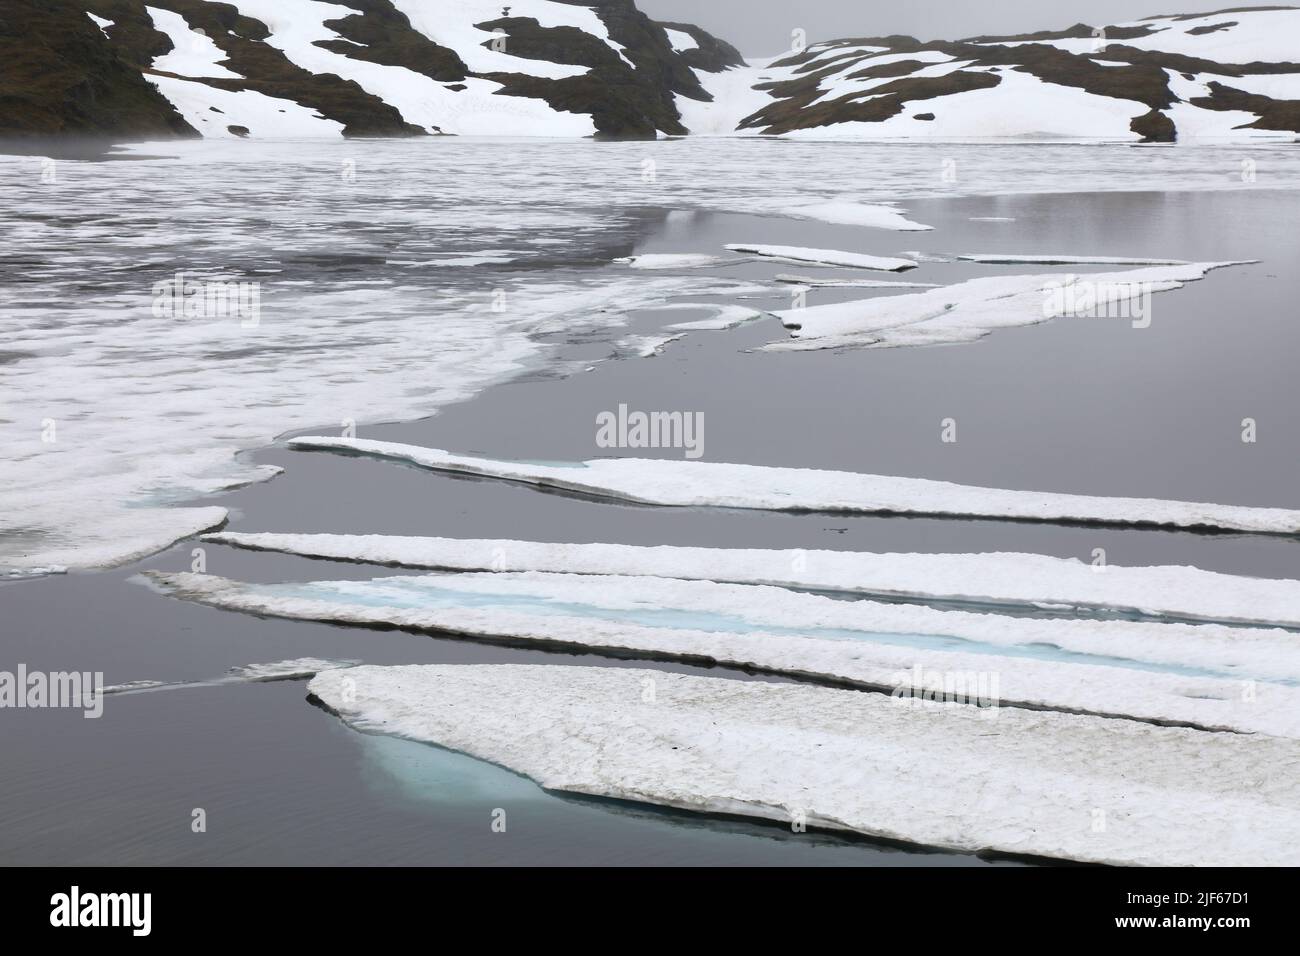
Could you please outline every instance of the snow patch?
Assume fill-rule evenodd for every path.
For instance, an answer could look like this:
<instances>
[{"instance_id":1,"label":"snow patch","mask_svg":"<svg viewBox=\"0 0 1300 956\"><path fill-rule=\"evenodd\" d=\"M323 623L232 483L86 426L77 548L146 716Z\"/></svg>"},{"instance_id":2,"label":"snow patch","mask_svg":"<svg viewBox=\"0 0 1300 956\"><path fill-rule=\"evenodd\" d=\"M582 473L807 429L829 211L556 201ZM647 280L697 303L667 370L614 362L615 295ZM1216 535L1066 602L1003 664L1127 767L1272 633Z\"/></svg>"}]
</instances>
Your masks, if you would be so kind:
<instances>
[{"instance_id":1,"label":"snow patch","mask_svg":"<svg viewBox=\"0 0 1300 956\"><path fill-rule=\"evenodd\" d=\"M176 74L182 77L225 78L243 79L241 75L221 65L218 61L226 59L226 55L204 32L192 29L182 16L172 11L146 6L146 10L152 20L155 29L167 35L172 45L172 51L154 58L152 69Z\"/></svg>"},{"instance_id":2,"label":"snow patch","mask_svg":"<svg viewBox=\"0 0 1300 956\"><path fill-rule=\"evenodd\" d=\"M98 26L105 37L109 37L108 28L115 25L114 21L98 17L95 14L87 12L87 16Z\"/></svg>"}]
</instances>

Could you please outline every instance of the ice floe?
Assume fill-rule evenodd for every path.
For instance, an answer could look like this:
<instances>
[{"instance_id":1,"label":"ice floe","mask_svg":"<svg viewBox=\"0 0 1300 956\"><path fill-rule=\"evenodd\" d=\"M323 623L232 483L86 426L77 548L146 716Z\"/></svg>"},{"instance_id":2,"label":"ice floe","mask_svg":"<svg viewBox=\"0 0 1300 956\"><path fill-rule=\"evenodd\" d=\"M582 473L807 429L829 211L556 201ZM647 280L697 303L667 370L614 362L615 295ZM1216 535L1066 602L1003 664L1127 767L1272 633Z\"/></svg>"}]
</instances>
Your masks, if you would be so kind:
<instances>
[{"instance_id":1,"label":"ice floe","mask_svg":"<svg viewBox=\"0 0 1300 956\"><path fill-rule=\"evenodd\" d=\"M995 253L958 254L957 259L985 264L1022 264L1045 265L1079 264L1083 265L1102 264L1191 266L1187 260L1094 256L1045 255L1014 255Z\"/></svg>"},{"instance_id":2,"label":"ice floe","mask_svg":"<svg viewBox=\"0 0 1300 956\"><path fill-rule=\"evenodd\" d=\"M781 210L783 214L835 224L860 226L898 231L930 231L934 227L908 219L904 211L885 204L874 204L843 200L823 201L786 206Z\"/></svg>"},{"instance_id":3,"label":"ice floe","mask_svg":"<svg viewBox=\"0 0 1300 956\"><path fill-rule=\"evenodd\" d=\"M256 550L276 551L312 557L432 570L514 572L537 571L576 574L646 576L743 584L760 584L822 592L1024 609L1045 608L1086 612L1115 611L1155 618L1300 628L1300 581L1244 577L1179 566L1126 567L1111 565L1101 569L1078 560L1023 553L939 554L709 548L374 535L302 534L223 532L204 536L205 540Z\"/></svg>"},{"instance_id":4,"label":"ice floe","mask_svg":"<svg viewBox=\"0 0 1300 956\"><path fill-rule=\"evenodd\" d=\"M808 286L814 288L935 288L938 284L902 281L859 278L818 278L789 274L779 274L774 277L775 281L791 284Z\"/></svg>"},{"instance_id":5,"label":"ice floe","mask_svg":"<svg viewBox=\"0 0 1300 956\"><path fill-rule=\"evenodd\" d=\"M1247 262L1219 262L1164 266L1084 275L1040 274L983 277L925 292L787 310L776 313L792 332L789 340L768 344L767 350L800 350L845 347L893 347L956 343L976 340L1000 328L1024 327L1066 317L1114 316L1142 326L1152 322L1149 299L1153 293L1175 290L1215 269Z\"/></svg>"},{"instance_id":6,"label":"ice floe","mask_svg":"<svg viewBox=\"0 0 1300 956\"><path fill-rule=\"evenodd\" d=\"M712 663L883 691L935 681L933 675L986 675L980 706L1030 706L1224 730L1300 737L1300 655L1289 632L1116 621L1039 620L826 598L777 588L655 578L550 574L441 575L285 584L249 584L206 575L151 572L148 579L171 596L229 610L366 627L396 627L481 640L536 643L544 649L576 648L618 655Z\"/></svg>"},{"instance_id":7,"label":"ice floe","mask_svg":"<svg viewBox=\"0 0 1300 956\"><path fill-rule=\"evenodd\" d=\"M776 245L727 244L726 248L735 252L746 253L770 259L824 266L834 266L869 269L881 271L901 271L916 267L917 263L908 259L876 256L832 250Z\"/></svg>"},{"instance_id":8,"label":"ice floe","mask_svg":"<svg viewBox=\"0 0 1300 956\"><path fill-rule=\"evenodd\" d=\"M711 267L735 264L750 261L750 257L724 256L709 254L679 253L659 253L655 254L644 254L614 259L615 263L627 265L634 269L662 270Z\"/></svg>"},{"instance_id":9,"label":"ice floe","mask_svg":"<svg viewBox=\"0 0 1300 956\"><path fill-rule=\"evenodd\" d=\"M654 334L628 336L618 341L615 347L618 354L625 355L629 354L644 358L653 357L662 353L667 346L684 337L684 332L670 335Z\"/></svg>"},{"instance_id":10,"label":"ice floe","mask_svg":"<svg viewBox=\"0 0 1300 956\"><path fill-rule=\"evenodd\" d=\"M279 202L263 204L266 237L253 231L232 236L230 220L186 197L182 204L194 246L119 224L149 214L144 197L163 174L144 163L123 163L100 173L124 199L116 219L76 227L86 260L64 263L50 250L50 266L34 268L23 308L15 307L5 346L23 357L0 366L0 392L22 396L24 412L0 421L6 452L0 463L0 571L43 567L96 568L136 560L226 521L225 507L181 504L279 474L280 468L248 461L239 452L269 444L281 431L332 424L424 416L542 360L549 350L537 333L599 329L612 336L630 312L674 298L754 289L703 274L498 273L490 284L454 276L407 278L359 233L342 240L310 225L336 215L322 206L307 214L285 170L265 173ZM172 282L174 264L194 284L220 281L207 264L210 247L244 264L283 262L289 273L261 277L261 321L249 328L236 315L179 318L155 315L153 287L160 273ZM352 285L351 278L299 260L374 252L376 285ZM52 216L81 216L102 179L73 183L42 200ZM495 248L516 233L548 228L517 206L480 219L476 228L497 231ZM204 140L209 162L170 165L165 174L207 196L195 182L217 174L221 144ZM81 286L86 268L100 276L100 295L88 300ZM455 237L472 225L445 210L436 213ZM431 214L400 203L389 210L408 224ZM52 225L44 238L26 242L44 250L63 242ZM494 306L491 287L499 283L503 311ZM457 240L434 240L439 253ZM566 220L548 212L550 229Z\"/></svg>"},{"instance_id":11,"label":"ice floe","mask_svg":"<svg viewBox=\"0 0 1300 956\"><path fill-rule=\"evenodd\" d=\"M220 677L203 680L180 681L136 680L104 687L102 693L106 695L123 695L176 689L210 687L232 684L307 680L322 671L348 668L358 665L361 661L316 658L308 657L264 663L236 666Z\"/></svg>"},{"instance_id":12,"label":"ice floe","mask_svg":"<svg viewBox=\"0 0 1300 956\"><path fill-rule=\"evenodd\" d=\"M582 333L627 312L683 296L771 294L771 287L729 285L701 271L564 270L422 269L398 264L487 249L578 250L584 262L607 260L609 245L592 255L589 239L613 229L628 201L628 155L617 150L595 154L579 142L513 146L527 161L502 164L500 143L447 138L367 141L354 184L340 180L340 163L357 154L352 146L273 141L170 141L163 158L154 144L128 148L136 161L62 169L58 188L11 197L6 223L15 247L44 262L14 274L6 348L25 357L0 365L0 390L22 397L27 413L0 422L7 454L0 464L0 571L62 564L75 569L131 561L224 520L224 510L163 507L277 473L235 455L291 430L337 428L342 420L399 420L425 416L545 357L538 333ZM930 162L899 163L896 147L854 143L850 164L839 147L785 142L755 180L751 143L704 139L636 147L689 157L690 174L637 183L637 204L689 210L811 215L843 195L913 197L947 194L1244 188L1214 150L1092 150L1088 164L1072 163L1079 147L1005 145L970 162L958 148L962 177L954 186L940 183ZM284 271L262 279L263 322L254 330L226 321L153 321L150 283L179 269L201 282L238 264ZM212 114L196 91L187 116L266 129L267 136L309 135L299 127L331 122L290 101L207 87L228 115ZM358 290L338 273L299 260L386 256L395 285ZM1300 180L1300 151L1255 145L1242 154L1268 171L1253 188L1292 187ZM228 196L252 175L265 201L238 221L230 219ZM354 190L383 215L369 226L340 218L342 192ZM161 182L169 183L168 213L186 224L181 239L154 231ZM2 174L24 182L26 157L0 157ZM457 176L430 179L424 172L431 157L459 170ZM492 313L487 292L496 284L507 293L510 311ZM58 421L59 443L41 442L41 421ZM115 196L112 217L87 215L105 195ZM84 278L93 272L99 284L94 302L84 299ZM160 85L199 87L195 81L153 76ZM542 147L553 176L535 175ZM67 257L67 243L75 239L84 254ZM405 237L396 255L388 245L396 232Z\"/></svg>"},{"instance_id":13,"label":"ice floe","mask_svg":"<svg viewBox=\"0 0 1300 956\"><path fill-rule=\"evenodd\" d=\"M886 696L788 684L720 680L643 670L549 666L478 665L370 667L318 674L309 691L354 729L431 743L508 767L553 790L639 801L699 812L752 816L943 848L1135 865L1255 865L1300 864L1300 751L1293 740L1158 727L1127 721L1002 708L994 721L973 707L910 707Z\"/></svg>"},{"instance_id":14,"label":"ice floe","mask_svg":"<svg viewBox=\"0 0 1300 956\"><path fill-rule=\"evenodd\" d=\"M321 436L302 436L286 441L291 448L359 455L403 462L436 471L476 475L637 503L679 507L718 507L784 511L977 517L1006 520L1249 532L1271 534L1300 534L1300 511L1140 498L1102 497L968 486L935 480L872 475L851 472L710 462L615 458L558 464L520 462L461 455L438 449L391 442Z\"/></svg>"},{"instance_id":15,"label":"ice floe","mask_svg":"<svg viewBox=\"0 0 1300 956\"><path fill-rule=\"evenodd\" d=\"M713 313L710 317L698 320L687 321L671 324L665 328L670 331L720 331L730 329L762 317L765 313L743 306L707 303L681 303L660 307L652 311L693 310L706 310Z\"/></svg>"}]
</instances>

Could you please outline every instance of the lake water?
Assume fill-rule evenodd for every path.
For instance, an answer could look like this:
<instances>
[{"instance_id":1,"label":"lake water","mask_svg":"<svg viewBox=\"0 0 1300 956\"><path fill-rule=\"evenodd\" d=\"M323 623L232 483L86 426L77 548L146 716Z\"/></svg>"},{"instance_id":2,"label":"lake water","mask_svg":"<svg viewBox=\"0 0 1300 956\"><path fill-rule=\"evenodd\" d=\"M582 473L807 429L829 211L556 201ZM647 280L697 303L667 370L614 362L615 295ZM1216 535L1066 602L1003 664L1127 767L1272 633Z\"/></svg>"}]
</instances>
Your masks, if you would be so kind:
<instances>
[{"instance_id":1,"label":"lake water","mask_svg":"<svg viewBox=\"0 0 1300 956\"><path fill-rule=\"evenodd\" d=\"M284 431L332 431L353 419L360 435L504 457L553 460L597 457L595 415L619 407L704 413L706 460L835 468L1040 490L1177 498L1298 508L1294 369L1300 191L1300 160L1289 147L883 146L716 142L507 144L443 141L433 143L168 145L174 159L58 164L55 183L39 183L40 159L0 157L8 247L0 259L6 343L1 354L0 557L113 545L133 519L164 541L176 526L168 503L228 509L234 530L367 532L655 544L930 551L1018 550L1087 558L1099 546L1114 564L1178 563L1258 576L1297 577L1300 542L1276 539L918 519L660 510L544 495L522 487L438 476L381 462L259 448ZM0 861L12 863L532 863L973 864L979 860L547 794L508 772L432 748L356 734L305 701L301 682L175 690L108 699L102 720L59 711L3 711ZM873 253L1053 253L1218 260L1261 259L1156 297L1150 329L1115 320L1062 320L944 348L783 354L749 351L786 334L772 318L726 332L696 332L650 359L631 356L619 342L692 316L647 309L663 302L737 302L765 310L790 304L771 276L805 268L762 262L678 273L634 272L609 260L638 253L716 252L730 242L786 244ZM0 668L104 670L108 680L201 680L246 663L314 655L376 663L539 662L637 667L641 664L231 614L165 599L130 579L143 568L189 569L191 541L125 567L0 585ZM261 323L164 321L150 314L151 287L178 271L262 282ZM379 569L206 546L209 572L254 582L375 577ZM898 202L931 232L893 232L777 215L784 208L837 196ZM1094 270L926 261L906 278L944 284L979 275ZM862 290L814 290L808 304L879 294ZM491 833L490 811L510 810L508 833ZM942 419L957 419L959 441L940 442ZM191 810L207 810L208 832L190 833ZM1259 441L1240 442L1245 417L1258 420ZM58 441L40 442L44 420L57 422ZM218 492L281 469L275 481ZM1254 159L1255 182L1241 182L1242 159ZM940 176L951 157L958 182Z\"/></svg>"}]
</instances>

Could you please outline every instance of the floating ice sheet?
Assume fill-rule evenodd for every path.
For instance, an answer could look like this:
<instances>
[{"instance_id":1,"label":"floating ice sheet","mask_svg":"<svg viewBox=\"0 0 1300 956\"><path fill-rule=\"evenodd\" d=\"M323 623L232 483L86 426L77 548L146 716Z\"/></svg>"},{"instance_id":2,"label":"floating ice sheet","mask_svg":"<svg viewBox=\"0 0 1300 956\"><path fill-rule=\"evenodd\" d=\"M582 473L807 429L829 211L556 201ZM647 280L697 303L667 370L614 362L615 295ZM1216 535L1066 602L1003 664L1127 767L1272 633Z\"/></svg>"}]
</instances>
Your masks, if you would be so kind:
<instances>
[{"instance_id":1,"label":"floating ice sheet","mask_svg":"<svg viewBox=\"0 0 1300 956\"><path fill-rule=\"evenodd\" d=\"M831 201L801 204L788 206L781 211L785 214L834 224L853 225L899 231L933 231L933 226L913 221L905 215L905 211L889 205L864 203L846 200Z\"/></svg>"},{"instance_id":2,"label":"floating ice sheet","mask_svg":"<svg viewBox=\"0 0 1300 956\"><path fill-rule=\"evenodd\" d=\"M307 657L264 663L243 665L232 668L223 676L206 680L183 681L137 680L104 687L102 693L109 695L131 694L185 688L211 687L232 684L306 680L322 671L346 668L358 665L360 661L313 658Z\"/></svg>"},{"instance_id":3,"label":"floating ice sheet","mask_svg":"<svg viewBox=\"0 0 1300 956\"><path fill-rule=\"evenodd\" d=\"M661 305L673 295L727 293L735 286L705 275L587 275L501 277L507 310L495 311L488 290L476 295L438 279L392 280L399 267L378 263L373 267L386 284L349 288L349 280L301 265L288 267L316 278L302 286L268 279L261 289L262 321L245 329L238 317L178 318L154 315L152 279L139 279L140 256L80 225L86 250L118 249L102 272L103 295L93 301L76 297L82 274L70 263L33 285L32 306L15 311L6 346L25 357L0 366L0 391L23 397L24 414L0 421L6 451L0 461L0 572L55 566L81 568L109 566L143 558L191 535L219 527L227 518L223 506L171 506L276 476L281 469L251 462L238 453L268 444L282 431L344 420L398 419L430 414L542 359L547 354L536 333L618 327L630 310ZM234 243L216 216L199 220L197 241L236 250L235 256L260 256L256 236ZM309 237L297 236L303 257L316 251Z\"/></svg>"},{"instance_id":4,"label":"floating ice sheet","mask_svg":"<svg viewBox=\"0 0 1300 956\"><path fill-rule=\"evenodd\" d=\"M1129 622L1045 621L859 602L839 602L776 588L659 579L541 574L392 577L366 581L320 581L301 584L250 584L207 575L150 573L148 578L169 595L228 610L365 627L396 627L481 640L538 643L543 649L574 648L656 659L699 661L892 692L901 687L936 690L959 682L979 706L1026 706L1241 732L1300 737L1300 654L1288 632Z\"/></svg>"},{"instance_id":5,"label":"floating ice sheet","mask_svg":"<svg viewBox=\"0 0 1300 956\"><path fill-rule=\"evenodd\" d=\"M319 674L309 691L355 729L431 743L508 767L548 789L646 802L698 812L747 815L962 851L984 851L1131 865L1295 865L1300 863L1300 749L1293 740L1156 727L1128 721L1001 708L993 720L976 708L910 706L881 695L786 684L721 680L642 670L547 666L479 665L465 666L367 667Z\"/></svg>"},{"instance_id":6,"label":"floating ice sheet","mask_svg":"<svg viewBox=\"0 0 1300 956\"><path fill-rule=\"evenodd\" d=\"M830 278L819 278L788 274L778 274L773 278L778 282L827 288L935 288L938 284L876 279Z\"/></svg>"},{"instance_id":7,"label":"floating ice sheet","mask_svg":"<svg viewBox=\"0 0 1300 956\"><path fill-rule=\"evenodd\" d=\"M833 250L777 245L762 245L728 244L726 248L735 252L746 253L769 259L826 266L836 266L884 271L900 271L916 267L917 263L909 259L877 256Z\"/></svg>"},{"instance_id":8,"label":"floating ice sheet","mask_svg":"<svg viewBox=\"0 0 1300 956\"><path fill-rule=\"evenodd\" d=\"M1104 264L1140 265L1191 265L1185 260L1104 256L1052 255L1015 255L996 253L959 254L956 259L984 264L1023 264L1048 265L1079 264L1083 265Z\"/></svg>"},{"instance_id":9,"label":"floating ice sheet","mask_svg":"<svg viewBox=\"0 0 1300 956\"><path fill-rule=\"evenodd\" d=\"M710 317L698 320L687 321L671 324L665 328L669 331L720 331L730 329L762 317L765 313L743 306L702 303L700 304L680 304L662 307L662 310L706 310L713 313Z\"/></svg>"},{"instance_id":10,"label":"floating ice sheet","mask_svg":"<svg viewBox=\"0 0 1300 956\"><path fill-rule=\"evenodd\" d=\"M679 253L651 253L613 259L615 263L626 265L634 269L651 270L664 270L713 267L737 264L750 261L750 257L728 256L721 256L709 254Z\"/></svg>"},{"instance_id":11,"label":"floating ice sheet","mask_svg":"<svg viewBox=\"0 0 1300 956\"><path fill-rule=\"evenodd\" d=\"M844 347L893 347L957 343L977 340L996 329L1029 326L1064 317L1110 316L1139 325L1152 322L1149 299L1153 293L1175 290L1217 268L1247 263L1223 262L1163 266L1088 275L1046 274L982 277L924 292L829 304L775 313L791 331L791 339L766 346L767 350L802 350Z\"/></svg>"},{"instance_id":12,"label":"floating ice sheet","mask_svg":"<svg viewBox=\"0 0 1300 956\"><path fill-rule=\"evenodd\" d=\"M700 548L592 543L576 544L505 540L367 535L246 533L225 532L206 536L204 540L256 550L277 551L311 557L434 570L515 572L538 571L577 574L645 576L745 584L762 584L806 590L934 602L957 602L1022 609L1056 608L1087 612L1109 610L1155 618L1300 628L1300 582L1235 576L1188 567L1094 567L1079 560L1018 553L942 554Z\"/></svg>"},{"instance_id":13,"label":"floating ice sheet","mask_svg":"<svg viewBox=\"0 0 1300 956\"><path fill-rule=\"evenodd\" d=\"M718 507L783 511L950 516L1044 522L1071 522L1103 525L1231 531L1292 535L1300 533L1300 511L1139 498L1102 497L964 486L947 482L836 471L709 462L619 458L553 465L460 455L442 450L392 442L305 435L286 442L291 448L328 451L404 462L435 471L476 475L636 503L681 507Z\"/></svg>"}]
</instances>

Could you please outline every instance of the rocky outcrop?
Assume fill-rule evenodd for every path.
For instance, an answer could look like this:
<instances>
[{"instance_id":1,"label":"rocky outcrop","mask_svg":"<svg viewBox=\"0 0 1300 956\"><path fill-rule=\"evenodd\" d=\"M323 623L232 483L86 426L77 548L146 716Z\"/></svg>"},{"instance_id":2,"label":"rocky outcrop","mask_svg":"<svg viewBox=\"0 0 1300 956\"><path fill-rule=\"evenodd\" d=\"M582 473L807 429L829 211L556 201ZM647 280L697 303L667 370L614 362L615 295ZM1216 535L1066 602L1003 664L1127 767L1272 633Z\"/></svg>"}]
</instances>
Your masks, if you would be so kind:
<instances>
[{"instance_id":1,"label":"rocky outcrop","mask_svg":"<svg viewBox=\"0 0 1300 956\"><path fill-rule=\"evenodd\" d=\"M275 36L272 27L249 12L266 8L236 0L7 0L0 25L6 68L0 81L0 130L32 129L43 133L90 130L123 138L205 134L250 135L242 119L209 127L192 115L193 100L212 92L213 113L247 107L320 118L322 133L380 137L455 132L439 120L445 116L462 119L479 113L487 121L468 124L474 131L517 133L502 105L500 122L494 127L492 97L536 99L563 121L565 113L589 115L591 132L604 138L684 134L676 102L677 96L708 102L697 74L744 64L737 51L696 27L676 26L696 39L697 49L678 53L669 41L664 28L637 10L634 0L524 0L441 9L433 0L326 0L297 6L287 0L281 12L298 27L306 22L318 36L307 49ZM193 34L212 53L212 62L177 73L177 37L161 26L147 7L183 17L180 44ZM437 85L427 87L446 105L415 111L403 95L404 77ZM545 109L528 113L534 127L545 129ZM316 49L336 56L334 67L322 66ZM322 17L322 6L337 5L338 15ZM348 61L385 68L368 73ZM443 18L472 16L463 23Z\"/></svg>"},{"instance_id":2,"label":"rocky outcrop","mask_svg":"<svg viewBox=\"0 0 1300 956\"><path fill-rule=\"evenodd\" d=\"M746 61L736 48L694 25L667 21L659 21L658 25L667 30L672 30L689 35L696 45L694 50L679 51L681 58L690 68L710 73L719 73L733 68L746 66Z\"/></svg>"},{"instance_id":3,"label":"rocky outcrop","mask_svg":"<svg viewBox=\"0 0 1300 956\"><path fill-rule=\"evenodd\" d=\"M6 0L0 11L0 137L28 137L66 135L143 138L199 135L103 34L77 0Z\"/></svg>"},{"instance_id":4,"label":"rocky outcrop","mask_svg":"<svg viewBox=\"0 0 1300 956\"><path fill-rule=\"evenodd\" d=\"M1015 136L1036 135L1130 138L1162 143L1178 139L1180 122L1207 136L1249 135L1253 131L1300 132L1300 83L1287 80L1300 72L1300 46L1288 52L1280 37L1300 35L1300 10L1286 7L1262 7L1165 17L1099 28L1080 23L1063 30L1000 37L981 36L959 41L924 42L908 36L868 37L817 43L754 72L756 89L769 93L773 101L737 120L738 127L772 135L822 131L863 136ZM933 129L907 125L920 119ZM1241 123L1240 113L1255 115Z\"/></svg>"},{"instance_id":5,"label":"rocky outcrop","mask_svg":"<svg viewBox=\"0 0 1300 956\"><path fill-rule=\"evenodd\" d=\"M645 138L692 133L683 115L711 133L880 137L1085 137L1170 142L1186 136L1274 136L1300 132L1300 65L1292 38L1300 34L1300 9L1245 6L1215 13L1167 16L1102 27L1079 23L1061 30L929 42L906 36L869 36L816 43L760 68L749 67L736 49L692 24L653 21L628 0L341 0L7 0L0 9L0 135L91 135L129 139L175 136L409 136L447 133Z\"/></svg>"}]
</instances>

